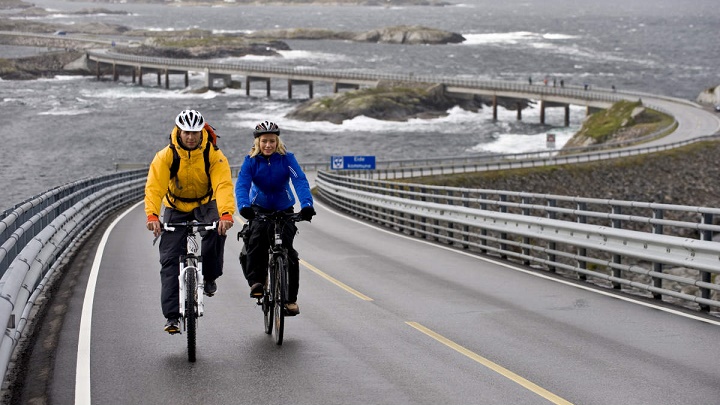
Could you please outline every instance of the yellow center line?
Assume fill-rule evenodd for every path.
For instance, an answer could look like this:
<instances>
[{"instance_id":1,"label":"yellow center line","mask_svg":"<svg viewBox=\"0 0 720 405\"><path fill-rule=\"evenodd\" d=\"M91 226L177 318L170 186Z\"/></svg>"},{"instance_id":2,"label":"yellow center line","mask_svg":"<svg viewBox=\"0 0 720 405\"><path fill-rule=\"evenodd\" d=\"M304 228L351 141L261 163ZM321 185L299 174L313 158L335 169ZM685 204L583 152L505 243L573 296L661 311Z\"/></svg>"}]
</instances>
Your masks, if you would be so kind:
<instances>
[{"instance_id":1,"label":"yellow center line","mask_svg":"<svg viewBox=\"0 0 720 405\"><path fill-rule=\"evenodd\" d=\"M361 299L367 301L373 301L373 299L363 294L332 277L315 267L300 258L300 263L304 266L318 275L324 278L337 286Z\"/></svg>"},{"instance_id":2,"label":"yellow center line","mask_svg":"<svg viewBox=\"0 0 720 405\"><path fill-rule=\"evenodd\" d=\"M524 378L501 366L463 347L427 328L416 322L405 322L410 326L416 329L430 337L477 362L503 376L544 398L555 404L572 405L572 403L552 393Z\"/></svg>"}]
</instances>

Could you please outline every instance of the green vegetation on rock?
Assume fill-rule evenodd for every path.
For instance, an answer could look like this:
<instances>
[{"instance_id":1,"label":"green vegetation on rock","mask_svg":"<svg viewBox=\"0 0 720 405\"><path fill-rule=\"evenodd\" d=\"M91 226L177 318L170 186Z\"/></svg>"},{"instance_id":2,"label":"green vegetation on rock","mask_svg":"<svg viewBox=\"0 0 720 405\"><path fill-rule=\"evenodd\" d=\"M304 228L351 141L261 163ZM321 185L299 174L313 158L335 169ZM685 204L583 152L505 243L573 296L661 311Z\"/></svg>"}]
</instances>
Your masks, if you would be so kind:
<instances>
[{"instance_id":1,"label":"green vegetation on rock","mask_svg":"<svg viewBox=\"0 0 720 405\"><path fill-rule=\"evenodd\" d=\"M670 129L674 121L673 117L648 108L644 107L641 101L634 102L624 100L614 103L609 109L599 111L589 116L584 122L582 127L563 148L580 147L613 142L622 142L630 144L656 132L666 128Z\"/></svg>"}]
</instances>

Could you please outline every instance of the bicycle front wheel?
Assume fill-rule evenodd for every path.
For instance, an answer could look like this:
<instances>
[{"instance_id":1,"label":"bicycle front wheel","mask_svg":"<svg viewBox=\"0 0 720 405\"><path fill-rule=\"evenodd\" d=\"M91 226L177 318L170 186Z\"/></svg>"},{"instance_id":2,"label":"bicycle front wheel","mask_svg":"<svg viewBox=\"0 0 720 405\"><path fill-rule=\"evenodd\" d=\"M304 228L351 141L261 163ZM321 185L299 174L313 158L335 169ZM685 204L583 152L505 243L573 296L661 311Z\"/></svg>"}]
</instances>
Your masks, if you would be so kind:
<instances>
[{"instance_id":1,"label":"bicycle front wheel","mask_svg":"<svg viewBox=\"0 0 720 405\"><path fill-rule=\"evenodd\" d=\"M275 341L277 345L281 345L283 340L285 313L285 306L287 298L287 263L284 257L278 256L275 262L275 272L274 277L275 281L274 290L274 314L275 318L274 322L275 330Z\"/></svg>"},{"instance_id":2,"label":"bicycle front wheel","mask_svg":"<svg viewBox=\"0 0 720 405\"><path fill-rule=\"evenodd\" d=\"M188 268L186 272L186 282L185 313L185 318L187 339L188 357L189 362L196 362L196 347L197 315L197 281L195 268Z\"/></svg>"}]
</instances>

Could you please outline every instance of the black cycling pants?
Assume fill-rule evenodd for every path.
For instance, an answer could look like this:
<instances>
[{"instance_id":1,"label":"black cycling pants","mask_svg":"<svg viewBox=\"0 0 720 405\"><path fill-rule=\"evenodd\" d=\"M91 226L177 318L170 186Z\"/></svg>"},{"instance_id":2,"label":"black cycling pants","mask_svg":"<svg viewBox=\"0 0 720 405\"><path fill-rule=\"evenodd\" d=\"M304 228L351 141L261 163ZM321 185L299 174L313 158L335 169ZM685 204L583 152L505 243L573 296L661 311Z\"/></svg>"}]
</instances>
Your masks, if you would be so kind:
<instances>
[{"instance_id":1,"label":"black cycling pants","mask_svg":"<svg viewBox=\"0 0 720 405\"><path fill-rule=\"evenodd\" d=\"M249 231L243 240L245 245L241 254L240 259L244 274L250 287L255 283L264 283L267 275L267 270L269 257L268 251L274 230L271 224L265 221L253 220L250 223ZM298 253L293 247L293 243L297 228L295 224L291 222L287 222L284 226L283 231L283 245L288 249L289 269L289 278L288 282L289 286L288 297L288 302L296 302L299 288L299 262Z\"/></svg>"}]
</instances>

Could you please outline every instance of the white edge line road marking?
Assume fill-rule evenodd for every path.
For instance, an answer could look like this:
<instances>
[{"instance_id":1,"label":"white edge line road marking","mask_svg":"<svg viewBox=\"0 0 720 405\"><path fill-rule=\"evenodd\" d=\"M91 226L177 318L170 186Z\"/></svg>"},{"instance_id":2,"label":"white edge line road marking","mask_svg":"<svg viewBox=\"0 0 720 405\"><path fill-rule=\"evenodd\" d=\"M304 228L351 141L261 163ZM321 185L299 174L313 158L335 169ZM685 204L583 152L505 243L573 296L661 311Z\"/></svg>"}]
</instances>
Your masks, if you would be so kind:
<instances>
[{"instance_id":1,"label":"white edge line road marking","mask_svg":"<svg viewBox=\"0 0 720 405\"><path fill-rule=\"evenodd\" d=\"M509 370L481 356L458 344L427 328L416 322L405 322L410 326L465 356L477 362L491 370L501 375L553 403L560 405L571 405L572 403L562 398Z\"/></svg>"},{"instance_id":2,"label":"white edge line road marking","mask_svg":"<svg viewBox=\"0 0 720 405\"><path fill-rule=\"evenodd\" d=\"M320 203L316 202L315 204L323 207L333 214L355 222L378 230L397 237L403 238L453 252L457 254L465 255L473 258L507 268L516 271L525 273L532 276L541 278L591 292L639 305L695 320L714 325L720 326L720 321L717 321L689 314L673 309L644 302L628 297L617 295L567 281L558 279L538 273L515 267L509 264L482 257L469 253L460 251L444 246L404 235L399 234L354 218L346 214L337 212Z\"/></svg>"},{"instance_id":3,"label":"white edge line road marking","mask_svg":"<svg viewBox=\"0 0 720 405\"><path fill-rule=\"evenodd\" d=\"M118 222L139 205L143 203L142 200L128 209L114 220L108 227L103 235L96 252L86 290L83 303L79 332L76 371L75 398L75 404L80 405L91 404L91 400L90 379L91 375L90 364L90 349L92 314L95 289L100 265L106 244L110 234Z\"/></svg>"}]
</instances>

